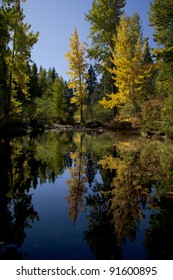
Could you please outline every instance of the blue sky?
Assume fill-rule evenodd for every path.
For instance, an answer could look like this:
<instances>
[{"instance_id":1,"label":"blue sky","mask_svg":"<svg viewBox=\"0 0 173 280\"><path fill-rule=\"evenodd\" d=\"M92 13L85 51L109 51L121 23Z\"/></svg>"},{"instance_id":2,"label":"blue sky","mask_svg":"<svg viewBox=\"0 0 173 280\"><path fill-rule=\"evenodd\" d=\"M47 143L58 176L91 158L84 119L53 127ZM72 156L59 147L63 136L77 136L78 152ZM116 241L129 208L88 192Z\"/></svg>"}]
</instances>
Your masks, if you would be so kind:
<instances>
[{"instance_id":1,"label":"blue sky","mask_svg":"<svg viewBox=\"0 0 173 280\"><path fill-rule=\"evenodd\" d=\"M69 40L74 30L75 25L78 31L80 42L89 42L87 38L89 32L90 24L83 18L85 18L84 14L88 12L91 7L92 1L93 0L28 0L23 5L26 23L31 24L31 28L34 32L39 31L40 35L37 43L34 47L32 53L32 60L36 63L38 67L42 66L47 69L50 67L55 67L58 74L66 79L70 78L66 74L68 67L68 63L64 55L69 49ZM127 15L132 15L135 10L140 15L143 25L144 36L150 36L150 45L152 45L152 28L148 26L148 11L150 6L151 0L127 0L127 4L125 10Z\"/></svg>"}]
</instances>

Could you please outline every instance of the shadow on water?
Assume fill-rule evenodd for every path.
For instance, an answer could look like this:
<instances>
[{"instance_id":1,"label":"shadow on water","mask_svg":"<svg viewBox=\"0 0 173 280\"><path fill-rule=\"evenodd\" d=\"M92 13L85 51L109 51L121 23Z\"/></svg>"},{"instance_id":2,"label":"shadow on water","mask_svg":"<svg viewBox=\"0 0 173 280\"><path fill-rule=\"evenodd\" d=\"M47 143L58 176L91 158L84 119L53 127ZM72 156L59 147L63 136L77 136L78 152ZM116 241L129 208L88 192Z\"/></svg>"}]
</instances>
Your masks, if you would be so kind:
<instances>
[{"instance_id":1,"label":"shadow on water","mask_svg":"<svg viewBox=\"0 0 173 280\"><path fill-rule=\"evenodd\" d=\"M1 226L0 237L0 259L173 259L173 247L172 243L173 229L173 141L161 142L154 140L141 139L137 137L124 136L110 132L101 134L67 131L69 132L48 132L33 138L26 136L18 138L0 140L0 219Z\"/></svg>"}]
</instances>

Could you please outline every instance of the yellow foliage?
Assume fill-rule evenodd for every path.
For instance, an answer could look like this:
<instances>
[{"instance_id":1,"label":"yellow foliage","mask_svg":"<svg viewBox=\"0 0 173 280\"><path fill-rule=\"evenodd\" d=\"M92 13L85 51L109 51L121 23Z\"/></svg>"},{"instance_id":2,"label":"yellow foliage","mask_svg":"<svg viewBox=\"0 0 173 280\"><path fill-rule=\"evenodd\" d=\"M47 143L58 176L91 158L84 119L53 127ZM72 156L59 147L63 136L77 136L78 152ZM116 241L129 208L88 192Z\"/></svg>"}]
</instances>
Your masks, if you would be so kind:
<instances>
[{"instance_id":1,"label":"yellow foliage","mask_svg":"<svg viewBox=\"0 0 173 280\"><path fill-rule=\"evenodd\" d=\"M73 33L71 38L70 39L70 49L65 55L69 63L69 71L67 71L67 74L70 75L71 79L69 82L68 87L74 90L73 96L71 99L71 103L74 103L82 109L85 102L86 96L86 83L87 75L88 75L86 70L87 66L86 57L86 45L82 43L79 42L78 33L76 27L75 28L74 33Z\"/></svg>"},{"instance_id":2,"label":"yellow foliage","mask_svg":"<svg viewBox=\"0 0 173 280\"><path fill-rule=\"evenodd\" d=\"M99 103L106 108L121 107L125 104L135 104L138 96L142 94L142 88L145 81L150 76L153 65L143 62L144 54L147 43L143 44L139 33L137 42L133 45L131 41L131 34L129 31L129 20L124 16L120 19L120 24L117 30L117 37L114 37L115 46L114 49L111 49L111 53L112 57L110 59L114 67L107 69L112 75L115 81L115 85L118 89L118 93L114 94L113 93L105 95L107 98L104 97Z\"/></svg>"}]
</instances>

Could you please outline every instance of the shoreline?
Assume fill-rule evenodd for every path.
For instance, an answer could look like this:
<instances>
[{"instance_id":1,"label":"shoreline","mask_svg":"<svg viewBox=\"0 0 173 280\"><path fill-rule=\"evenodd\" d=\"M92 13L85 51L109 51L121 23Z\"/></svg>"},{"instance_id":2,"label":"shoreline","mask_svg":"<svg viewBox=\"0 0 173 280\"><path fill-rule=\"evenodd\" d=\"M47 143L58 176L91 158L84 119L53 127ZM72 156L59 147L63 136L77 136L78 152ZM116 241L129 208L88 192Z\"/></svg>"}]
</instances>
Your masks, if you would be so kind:
<instances>
[{"instance_id":1,"label":"shoreline","mask_svg":"<svg viewBox=\"0 0 173 280\"><path fill-rule=\"evenodd\" d=\"M45 127L40 127L34 128L29 126L27 127L11 127L7 129L8 128L0 128L0 137L1 139L19 137L27 135L36 136L45 132L53 131L58 132L58 131L63 132L70 131L91 132L101 133L110 132L115 132L120 133L125 136L130 135L134 135L139 136L145 139L146 138L155 140L159 140L163 141L169 139L169 140L173 140L173 138L168 136L164 134L151 133L135 129L130 129L132 128L126 129L120 129L120 127L109 127L108 125L98 126L93 127L82 125L77 124L75 125L63 125L59 124L57 125L45 125Z\"/></svg>"}]
</instances>

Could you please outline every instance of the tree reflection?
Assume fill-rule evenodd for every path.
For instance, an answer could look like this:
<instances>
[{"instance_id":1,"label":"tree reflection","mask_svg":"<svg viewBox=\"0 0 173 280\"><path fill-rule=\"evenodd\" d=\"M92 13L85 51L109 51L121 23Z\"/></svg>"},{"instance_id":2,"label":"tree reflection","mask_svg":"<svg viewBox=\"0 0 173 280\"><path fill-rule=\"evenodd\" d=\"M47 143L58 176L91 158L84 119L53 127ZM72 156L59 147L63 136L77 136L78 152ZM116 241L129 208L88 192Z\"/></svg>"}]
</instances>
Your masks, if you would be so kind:
<instances>
[{"instance_id":1,"label":"tree reflection","mask_svg":"<svg viewBox=\"0 0 173 280\"><path fill-rule=\"evenodd\" d=\"M173 231L173 145L171 141L166 142L138 139L126 140L119 138L115 139L107 134L101 134L62 132L58 133L50 132L32 139L28 136L7 140L0 139L0 224L1 228L0 235L0 258L5 259L10 258L14 259L25 258L24 252L19 251L25 239L26 229L32 227L32 223L39 219L38 214L34 209L32 202L31 187L35 188L39 185L48 181L56 184L56 178L68 171L69 178L66 182L69 193L67 197L69 215L75 225L80 212L85 212L88 222L88 229L83 233L83 237L87 242L96 259L121 259L123 255L123 245L136 239L140 226L141 220L145 219L146 209L150 215L150 227L146 230L144 243L147 250L149 259L173 259L173 251L171 239Z\"/></svg>"},{"instance_id":2,"label":"tree reflection","mask_svg":"<svg viewBox=\"0 0 173 280\"><path fill-rule=\"evenodd\" d=\"M93 182L95 177L95 169L93 161L90 156L90 154L88 155L87 166L86 174L88 181L89 187L91 188Z\"/></svg>"},{"instance_id":3,"label":"tree reflection","mask_svg":"<svg viewBox=\"0 0 173 280\"><path fill-rule=\"evenodd\" d=\"M85 173L86 165L86 159L83 155L83 136L81 133L78 140L79 144L77 151L74 152L76 153L71 153L71 157L73 164L68 168L70 175L70 179L65 182L68 186L69 194L66 199L69 205L69 217L71 217L74 224L75 226L79 211L84 211L85 207L84 200L84 195L86 191L86 189L85 185L87 181L87 178Z\"/></svg>"},{"instance_id":4,"label":"tree reflection","mask_svg":"<svg viewBox=\"0 0 173 280\"><path fill-rule=\"evenodd\" d=\"M27 136L20 138L14 138L10 140L6 139L0 139L0 180L1 184L0 191L0 221L1 225L0 238L0 258L5 259L9 258L16 259L23 258L25 253L19 251L26 237L25 232L27 228L31 227L33 222L39 219L38 213L34 209L32 202L32 196L30 193L30 187L36 188L38 184L38 178L41 184L47 180L54 182L58 175L63 173L63 172L66 167L65 147L71 143L71 134L61 133L55 135L53 134L46 134L40 137L34 138Z\"/></svg>"},{"instance_id":5,"label":"tree reflection","mask_svg":"<svg viewBox=\"0 0 173 280\"><path fill-rule=\"evenodd\" d=\"M75 144L75 150L66 156L67 158L68 167L70 178L66 183L68 186L69 194L67 197L67 201L69 205L69 215L72 219L74 224L75 224L78 217L79 211L83 212L87 205L85 198L88 192L87 185L93 192L94 181L98 167L98 162L97 164L98 159L103 153L103 151L111 150L109 135L104 135L107 137L103 137L103 135L97 135L97 133L75 133L73 137L73 149Z\"/></svg>"},{"instance_id":6,"label":"tree reflection","mask_svg":"<svg viewBox=\"0 0 173 280\"><path fill-rule=\"evenodd\" d=\"M110 194L107 190L107 185L97 183L92 187L93 193L88 195L86 201L86 205L90 208L90 212L88 216L87 216L89 224L88 230L84 232L84 238L90 246L91 251L92 251L97 259L121 259L121 249L117 243L117 241L112 224L111 224L109 215L108 214Z\"/></svg>"},{"instance_id":7,"label":"tree reflection","mask_svg":"<svg viewBox=\"0 0 173 280\"><path fill-rule=\"evenodd\" d=\"M172 241L169 237L173 232L173 225L172 221L173 213L172 211L173 207L173 176L172 172L173 164L173 148L172 144L159 142L160 141L136 141L134 142L120 142L116 144L117 153L116 157L109 155L105 156L99 163L102 165L103 169L114 170L116 174L111 183L111 193L109 213L111 216L111 222L114 226L115 233L117 238L118 244L122 245L128 239L132 241L135 240L141 219L145 219L145 209L149 209L154 211L150 219L150 229L147 230L145 238L145 243L150 259L160 259L171 258L173 255L169 245ZM169 197L169 202L164 203L165 199ZM153 191L152 185L155 184L155 191Z\"/></svg>"},{"instance_id":8,"label":"tree reflection","mask_svg":"<svg viewBox=\"0 0 173 280\"><path fill-rule=\"evenodd\" d=\"M127 238L132 241L136 239L136 232L139 225L140 219L144 217L139 201L144 198L147 194L146 189L143 188L141 184L141 177L139 173L134 164L134 157L127 158L123 158L122 153L120 157L116 157L108 156L101 160L100 163L104 169L116 170L116 175L113 179L111 185L111 192L110 207L109 211L112 218L111 222L114 226L115 233L119 244L122 244Z\"/></svg>"},{"instance_id":9,"label":"tree reflection","mask_svg":"<svg viewBox=\"0 0 173 280\"><path fill-rule=\"evenodd\" d=\"M30 171L27 160L26 156L22 151L22 145L15 139L14 141L2 140L1 139L0 159L0 179L1 183L0 194L0 220L1 224L0 239L0 259L7 259L11 258L14 259L23 258L23 253L19 253L18 250L24 241L25 237L25 229L31 226L31 223L36 219L38 219L38 214L34 209L32 203L32 196L28 193L30 185L30 181L29 176Z\"/></svg>"},{"instance_id":10,"label":"tree reflection","mask_svg":"<svg viewBox=\"0 0 173 280\"><path fill-rule=\"evenodd\" d=\"M144 242L148 252L148 258L151 259L163 260L168 259L172 260L173 258L173 246L172 242L173 230L173 200L172 193L170 198L169 195L163 196L159 199L157 199L152 207L155 211L153 213L150 217L150 227L146 230Z\"/></svg>"},{"instance_id":11,"label":"tree reflection","mask_svg":"<svg viewBox=\"0 0 173 280\"><path fill-rule=\"evenodd\" d=\"M37 138L35 141L35 159L40 162L39 163L38 174L41 184L45 183L47 179L51 182L53 182L54 183L56 178L63 173L66 167L67 162L68 158L66 156L66 149L68 152L68 146L69 148L72 142L73 144L72 138L72 134L70 133L62 133L64 132L55 133L51 132L53 133L45 133L41 138Z\"/></svg>"}]
</instances>

